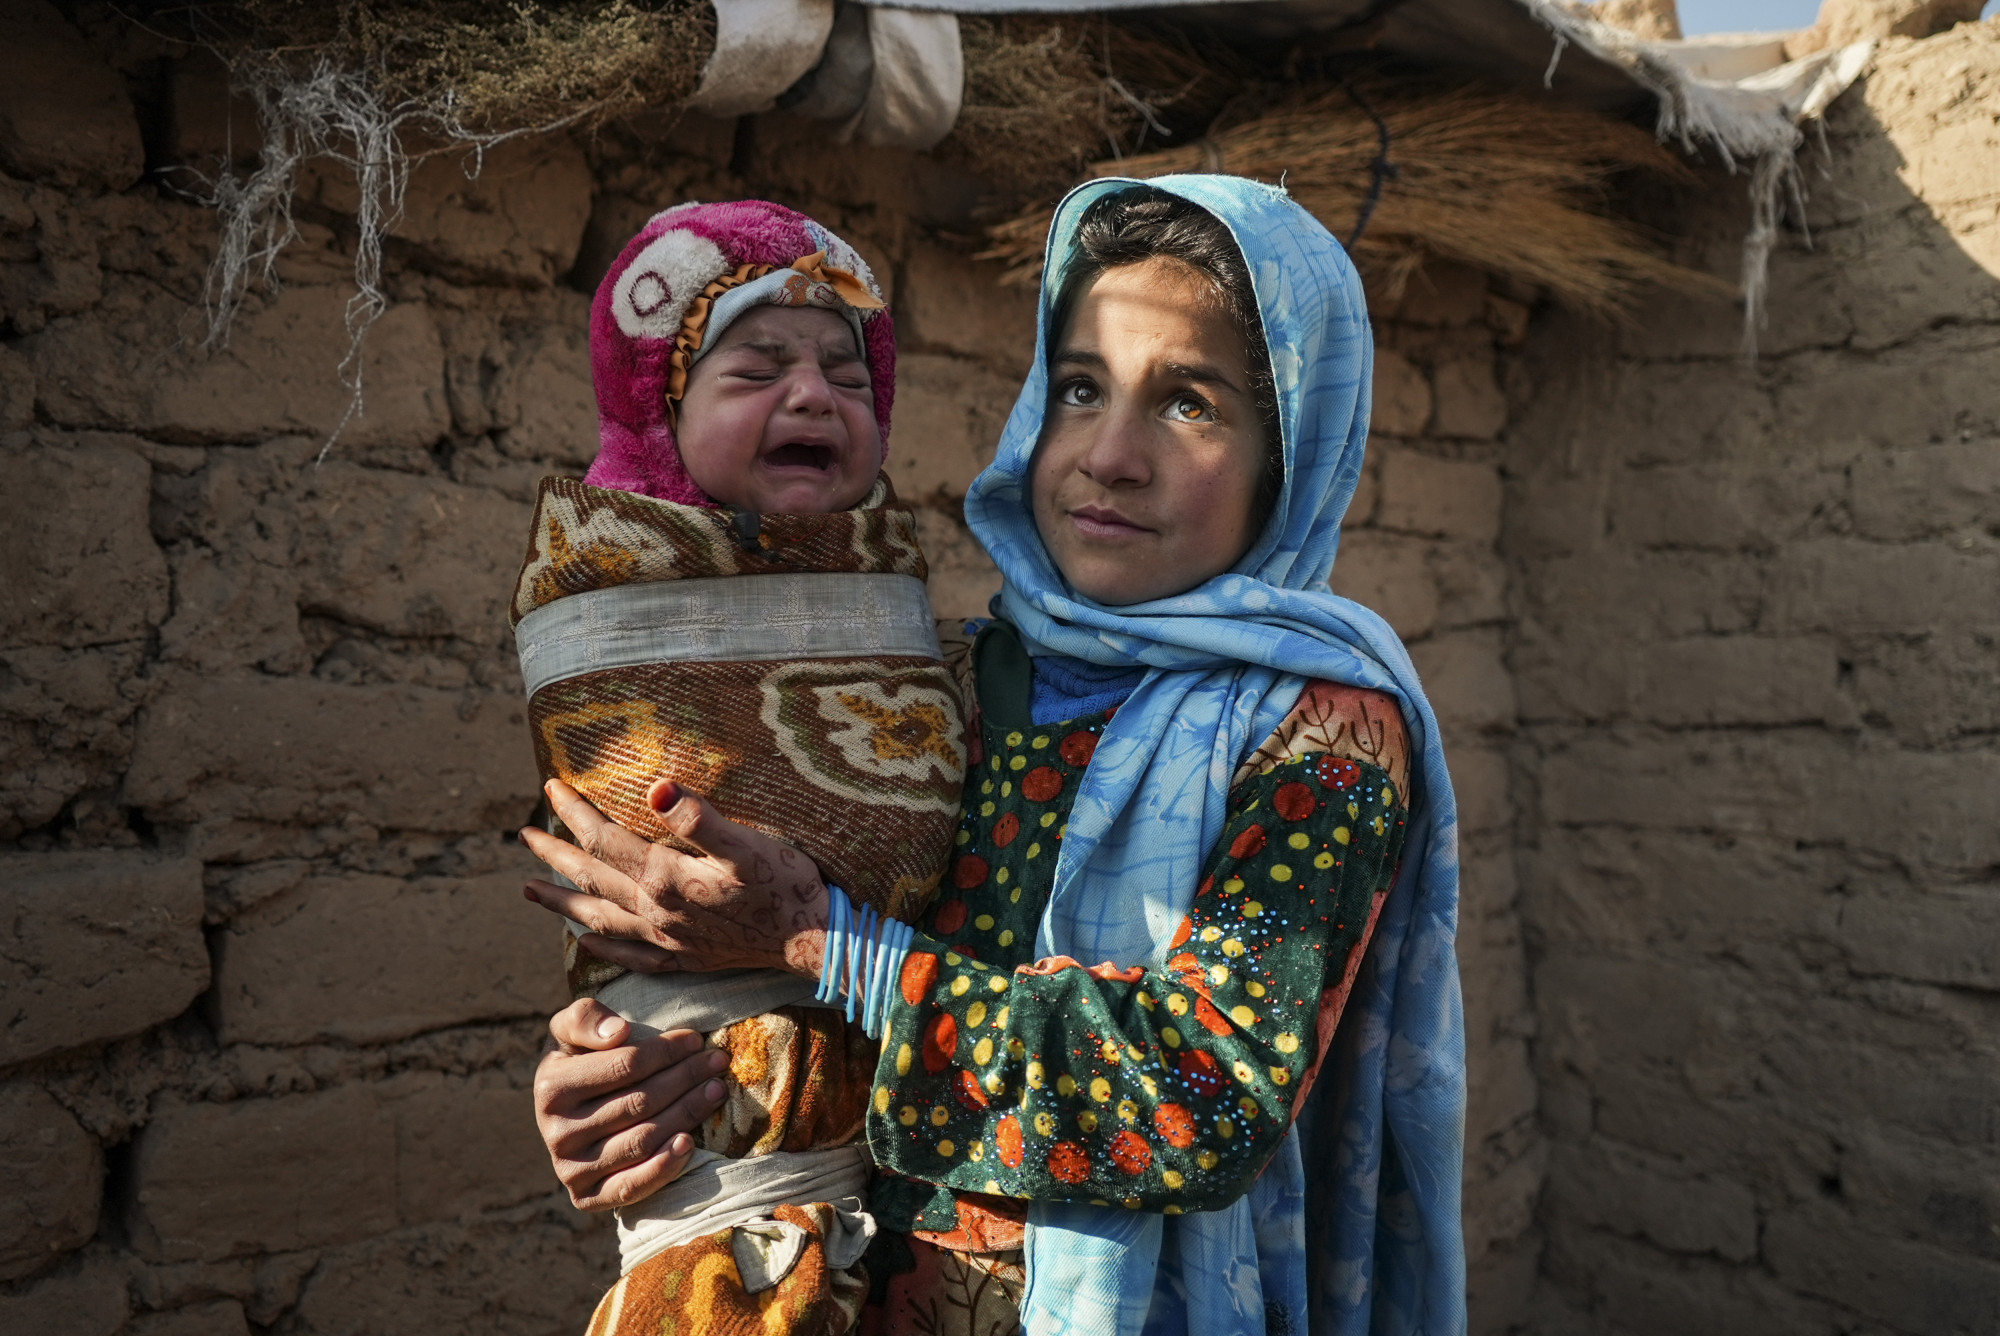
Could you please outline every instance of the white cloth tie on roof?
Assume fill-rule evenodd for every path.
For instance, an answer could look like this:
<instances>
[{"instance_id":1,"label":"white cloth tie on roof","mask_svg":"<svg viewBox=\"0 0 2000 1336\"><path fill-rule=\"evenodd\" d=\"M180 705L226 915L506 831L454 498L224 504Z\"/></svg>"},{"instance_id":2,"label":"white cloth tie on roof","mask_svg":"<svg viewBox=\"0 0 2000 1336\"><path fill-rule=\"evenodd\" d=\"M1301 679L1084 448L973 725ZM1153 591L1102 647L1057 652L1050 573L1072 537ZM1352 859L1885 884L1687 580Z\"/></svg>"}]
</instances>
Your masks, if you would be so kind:
<instances>
[{"instance_id":1,"label":"white cloth tie on roof","mask_svg":"<svg viewBox=\"0 0 2000 1336\"><path fill-rule=\"evenodd\" d=\"M869 10L869 42L873 63L872 80L852 131L862 142L877 146L925 150L935 145L950 132L961 107L964 76L962 49L956 14L871 6Z\"/></svg>"},{"instance_id":2,"label":"white cloth tie on roof","mask_svg":"<svg viewBox=\"0 0 2000 1336\"><path fill-rule=\"evenodd\" d=\"M834 0L712 0L717 22L716 43L697 89L685 105L711 117L724 118L770 110L778 97L818 63L834 20Z\"/></svg>"}]
</instances>

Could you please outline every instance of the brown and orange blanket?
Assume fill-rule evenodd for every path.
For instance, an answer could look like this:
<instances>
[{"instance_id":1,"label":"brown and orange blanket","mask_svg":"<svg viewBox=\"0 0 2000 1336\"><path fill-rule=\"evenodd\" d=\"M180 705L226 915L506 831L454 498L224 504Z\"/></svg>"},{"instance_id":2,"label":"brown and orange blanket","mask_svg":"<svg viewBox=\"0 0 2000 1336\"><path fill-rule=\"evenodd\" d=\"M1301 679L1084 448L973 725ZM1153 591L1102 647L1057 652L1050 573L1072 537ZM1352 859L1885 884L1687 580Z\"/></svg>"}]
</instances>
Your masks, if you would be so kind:
<instances>
[{"instance_id":1,"label":"brown and orange blanket","mask_svg":"<svg viewBox=\"0 0 2000 1336\"><path fill-rule=\"evenodd\" d=\"M670 778L703 794L726 816L794 844L858 904L910 921L929 903L952 845L965 769L965 702L930 613L914 519L883 479L860 508L826 515L764 515L688 506L553 477L543 482L512 610L541 775L566 780L612 819L649 838L673 841L643 796L654 780ZM650 1029L697 1028L732 1056L729 1102L703 1129L695 1167L658 1196L619 1213L624 1278L600 1307L592 1333L678 1316L683 1330L714 1330L776 1304L800 1312L784 1331L846 1331L859 1311L860 1289L850 1272L872 1227L860 1203L868 1166L859 1138L876 1054L858 1026L811 1002L813 981L773 970L681 975L628 974L582 950L573 924L565 943L570 986ZM657 1313L669 1277L714 1271L729 1265Z\"/></svg>"}]
</instances>

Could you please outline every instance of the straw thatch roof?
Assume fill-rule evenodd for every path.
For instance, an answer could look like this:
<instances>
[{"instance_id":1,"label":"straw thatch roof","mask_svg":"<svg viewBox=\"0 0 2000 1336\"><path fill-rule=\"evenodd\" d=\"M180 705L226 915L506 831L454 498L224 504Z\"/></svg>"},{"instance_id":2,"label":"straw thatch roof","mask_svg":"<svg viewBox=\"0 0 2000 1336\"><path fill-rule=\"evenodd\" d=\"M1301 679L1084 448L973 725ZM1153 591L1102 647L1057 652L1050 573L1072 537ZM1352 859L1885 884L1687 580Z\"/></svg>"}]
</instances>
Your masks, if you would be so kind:
<instances>
[{"instance_id":1,"label":"straw thatch roof","mask_svg":"<svg viewBox=\"0 0 2000 1336\"><path fill-rule=\"evenodd\" d=\"M1852 53L1823 53L1747 84L1713 67L1690 64L1689 44L1643 42L1563 0L1279 0L1171 5L1136 14L1126 0L904 0L894 9L794 0L159 0L147 18L210 46L257 105L266 140L254 173L213 183L224 232L209 296L212 337L222 334L245 287L290 239L290 194L301 163L326 157L351 170L359 189L354 345L386 301L380 289L381 235L393 226L413 156L667 108L730 115L782 106L828 121L829 137L922 148L984 180L1011 217L993 228L992 249L1022 277L1033 273L1048 200L1089 174L1222 170L1282 181L1355 249L1371 280L1393 292L1428 256L1450 257L1598 311L1615 311L1647 283L1699 286L1609 204L1620 173L1687 174L1654 137L1756 164L1757 225L1750 239L1746 289L1753 300L1799 130L1858 68ZM1651 108L1653 133L1634 125Z\"/></svg>"}]
</instances>

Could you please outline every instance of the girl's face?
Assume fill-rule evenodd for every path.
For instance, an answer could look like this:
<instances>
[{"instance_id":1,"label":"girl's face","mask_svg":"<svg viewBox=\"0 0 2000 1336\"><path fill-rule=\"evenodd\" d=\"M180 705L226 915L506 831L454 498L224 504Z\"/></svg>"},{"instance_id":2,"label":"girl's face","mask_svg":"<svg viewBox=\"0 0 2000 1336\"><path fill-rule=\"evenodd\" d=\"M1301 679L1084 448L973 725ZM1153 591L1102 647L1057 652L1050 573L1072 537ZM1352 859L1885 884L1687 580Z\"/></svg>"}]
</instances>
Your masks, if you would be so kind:
<instances>
[{"instance_id":1,"label":"girl's face","mask_svg":"<svg viewBox=\"0 0 2000 1336\"><path fill-rule=\"evenodd\" d=\"M1235 566L1256 536L1254 506L1267 446L1250 385L1245 345L1208 278L1176 260L1157 258L1105 271L1076 303L1050 360L1050 400L1031 472L1032 511L1046 549L1073 590L1103 605L1125 605L1179 594Z\"/></svg>"},{"instance_id":2,"label":"girl's face","mask_svg":"<svg viewBox=\"0 0 2000 1336\"><path fill-rule=\"evenodd\" d=\"M675 425L686 473L710 496L723 503L763 513L827 513L857 506L872 489L883 459L882 437L876 421L869 369L847 321L835 312L813 308L764 305L748 310L726 328L722 341L691 368Z\"/></svg>"}]
</instances>

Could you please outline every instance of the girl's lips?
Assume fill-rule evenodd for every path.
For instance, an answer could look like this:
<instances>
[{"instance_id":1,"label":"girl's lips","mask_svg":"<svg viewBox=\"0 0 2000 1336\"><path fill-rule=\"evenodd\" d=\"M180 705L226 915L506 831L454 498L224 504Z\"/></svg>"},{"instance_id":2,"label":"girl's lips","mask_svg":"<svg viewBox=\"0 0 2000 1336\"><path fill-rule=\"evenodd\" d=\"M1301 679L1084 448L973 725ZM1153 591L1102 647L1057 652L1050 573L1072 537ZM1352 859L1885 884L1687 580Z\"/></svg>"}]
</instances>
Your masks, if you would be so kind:
<instances>
[{"instance_id":1,"label":"girl's lips","mask_svg":"<svg viewBox=\"0 0 2000 1336\"><path fill-rule=\"evenodd\" d=\"M1070 510L1069 517L1079 533L1084 537L1107 539L1130 538L1150 531L1131 522L1114 510L1089 505Z\"/></svg>"}]
</instances>

